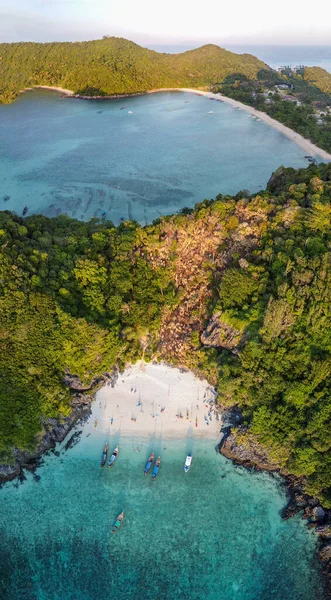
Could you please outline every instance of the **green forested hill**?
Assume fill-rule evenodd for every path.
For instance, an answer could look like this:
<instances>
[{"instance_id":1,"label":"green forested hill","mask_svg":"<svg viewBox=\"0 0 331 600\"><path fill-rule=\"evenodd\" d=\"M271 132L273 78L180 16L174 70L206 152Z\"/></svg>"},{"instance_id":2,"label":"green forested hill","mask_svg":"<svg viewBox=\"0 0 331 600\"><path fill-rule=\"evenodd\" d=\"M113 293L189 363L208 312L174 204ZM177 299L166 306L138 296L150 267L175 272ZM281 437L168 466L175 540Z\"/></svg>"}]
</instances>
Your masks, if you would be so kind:
<instances>
[{"instance_id":1,"label":"green forested hill","mask_svg":"<svg viewBox=\"0 0 331 600\"><path fill-rule=\"evenodd\" d=\"M249 54L237 55L214 45L207 45L194 50L175 55L158 53L121 38L108 38L87 42L63 43L22 43L0 44L0 102L11 102L22 89L36 85L52 85L70 89L77 93L88 95L105 95L141 92L160 87L186 87L209 86L223 81L226 76L233 73L240 73L249 78L255 78L259 70L267 67L264 63Z\"/></svg>"},{"instance_id":2,"label":"green forested hill","mask_svg":"<svg viewBox=\"0 0 331 600\"><path fill-rule=\"evenodd\" d=\"M273 457L290 471L308 477L308 491L319 496L325 504L331 506L331 168L330 164L298 170L281 168L271 179L265 192L248 198L240 192L235 198L218 196L214 202L206 201L173 217L165 217L144 229L136 223L122 223L117 229L109 222L81 222L62 216L52 219L36 215L24 219L7 211L0 213L0 418L1 460L9 460L13 447L32 448L42 429L41 419L69 414L70 393L64 382L65 369L79 376L84 384L91 382L93 376L142 357L149 361L152 357L186 366L207 377L211 383L218 385L220 401L224 407L239 404L252 434L272 452Z\"/></svg>"},{"instance_id":3,"label":"green forested hill","mask_svg":"<svg viewBox=\"0 0 331 600\"><path fill-rule=\"evenodd\" d=\"M319 67L305 67L304 72L304 80L309 82L323 92L331 95L331 74L323 68Z\"/></svg>"}]
</instances>

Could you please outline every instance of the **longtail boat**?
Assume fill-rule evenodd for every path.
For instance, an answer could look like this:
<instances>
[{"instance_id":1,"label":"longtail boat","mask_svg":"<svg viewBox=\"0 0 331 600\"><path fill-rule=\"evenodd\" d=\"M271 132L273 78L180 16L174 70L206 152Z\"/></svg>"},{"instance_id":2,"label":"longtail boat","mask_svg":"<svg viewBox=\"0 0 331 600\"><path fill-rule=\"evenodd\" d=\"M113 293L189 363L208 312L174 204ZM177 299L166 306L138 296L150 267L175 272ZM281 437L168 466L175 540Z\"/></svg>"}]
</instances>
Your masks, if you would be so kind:
<instances>
[{"instance_id":1,"label":"longtail boat","mask_svg":"<svg viewBox=\"0 0 331 600\"><path fill-rule=\"evenodd\" d=\"M112 529L112 533L114 533L118 530L122 523L124 518L124 512L123 512L119 514L114 524Z\"/></svg>"},{"instance_id":2,"label":"longtail boat","mask_svg":"<svg viewBox=\"0 0 331 600\"><path fill-rule=\"evenodd\" d=\"M158 457L155 463L152 474L152 480L156 480L155 479L158 474L160 466L160 457Z\"/></svg>"},{"instance_id":3,"label":"longtail boat","mask_svg":"<svg viewBox=\"0 0 331 600\"><path fill-rule=\"evenodd\" d=\"M191 453L187 455L184 467L185 474L186 473L189 471L192 461L192 457Z\"/></svg>"},{"instance_id":4,"label":"longtail boat","mask_svg":"<svg viewBox=\"0 0 331 600\"><path fill-rule=\"evenodd\" d=\"M105 465L107 459L108 451L108 443L106 443L102 454L101 461L101 467L103 468Z\"/></svg>"},{"instance_id":5,"label":"longtail boat","mask_svg":"<svg viewBox=\"0 0 331 600\"><path fill-rule=\"evenodd\" d=\"M146 476L151 467L152 464L154 460L154 455L155 457L154 451L149 457L144 469L144 475Z\"/></svg>"},{"instance_id":6,"label":"longtail boat","mask_svg":"<svg viewBox=\"0 0 331 600\"><path fill-rule=\"evenodd\" d=\"M113 452L111 456L110 457L108 464L108 468L112 467L117 457L118 453L118 447L116 447Z\"/></svg>"}]
</instances>

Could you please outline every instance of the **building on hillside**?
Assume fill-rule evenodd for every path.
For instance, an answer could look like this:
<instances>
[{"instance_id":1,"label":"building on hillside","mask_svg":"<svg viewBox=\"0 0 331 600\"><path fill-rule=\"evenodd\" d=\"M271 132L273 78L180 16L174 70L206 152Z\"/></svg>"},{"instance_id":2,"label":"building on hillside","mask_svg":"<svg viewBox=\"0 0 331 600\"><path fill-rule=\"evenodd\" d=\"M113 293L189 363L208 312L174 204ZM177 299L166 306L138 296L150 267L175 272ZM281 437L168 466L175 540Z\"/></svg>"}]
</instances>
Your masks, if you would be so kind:
<instances>
[{"instance_id":1,"label":"building on hillside","mask_svg":"<svg viewBox=\"0 0 331 600\"><path fill-rule=\"evenodd\" d=\"M294 103L298 106L300 106L302 105L301 101L297 100L295 97L286 95L283 95L281 99L282 101L286 101Z\"/></svg>"}]
</instances>

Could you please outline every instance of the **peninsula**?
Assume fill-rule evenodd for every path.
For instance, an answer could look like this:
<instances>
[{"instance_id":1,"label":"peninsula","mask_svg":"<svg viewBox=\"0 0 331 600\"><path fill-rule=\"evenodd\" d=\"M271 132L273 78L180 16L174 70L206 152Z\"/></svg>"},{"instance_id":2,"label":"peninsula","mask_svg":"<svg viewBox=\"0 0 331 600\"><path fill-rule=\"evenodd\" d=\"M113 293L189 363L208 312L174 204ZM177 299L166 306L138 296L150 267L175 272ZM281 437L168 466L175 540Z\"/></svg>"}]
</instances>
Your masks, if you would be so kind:
<instances>
[{"instance_id":1,"label":"peninsula","mask_svg":"<svg viewBox=\"0 0 331 600\"><path fill-rule=\"evenodd\" d=\"M163 361L192 370L218 389L220 406L240 406L252 436L267 449L274 463L305 479L307 492L317 495L325 506L331 506L331 492L328 466L330 446L330 343L328 329L330 306L329 240L330 234L331 164L297 170L280 168L270 179L267 190L249 197L241 193L234 197L219 195L213 202L206 201L175 216L163 218L144 228L133 222L123 222L118 228L108 221L81 222L62 216L52 219L37 214L24 219L8 211L0 213L1 256L0 343L1 462L12 462L16 448L32 451L38 445L44 430L54 426L54 419L65 420L76 406L93 393L97 385L112 368L120 370L140 359Z\"/></svg>"}]
</instances>

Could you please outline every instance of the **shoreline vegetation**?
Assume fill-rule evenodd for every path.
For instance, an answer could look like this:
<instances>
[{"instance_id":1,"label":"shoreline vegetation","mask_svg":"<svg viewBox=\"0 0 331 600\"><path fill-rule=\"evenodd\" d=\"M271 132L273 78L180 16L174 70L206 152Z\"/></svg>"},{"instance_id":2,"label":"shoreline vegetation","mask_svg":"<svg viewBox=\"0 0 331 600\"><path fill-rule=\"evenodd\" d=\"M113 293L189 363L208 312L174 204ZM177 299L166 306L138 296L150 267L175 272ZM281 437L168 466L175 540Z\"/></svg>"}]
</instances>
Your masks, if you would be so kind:
<instances>
[{"instance_id":1,"label":"shoreline vegetation","mask_svg":"<svg viewBox=\"0 0 331 600\"><path fill-rule=\"evenodd\" d=\"M216 93L209 91L191 88L165 88L155 89L144 92L129 94L123 94L111 96L87 96L76 94L71 90L65 89L60 87L46 86L34 86L34 88L25 88L21 93L34 89L38 89L59 92L62 96L74 99L91 100L115 100L146 95L151 94L165 92L184 92L202 96L209 99L224 102L234 107L244 110L255 117L260 119L264 122L295 143L306 152L313 156L318 156L324 160L331 161L331 153L317 146L301 135L280 122L274 119L265 113L239 101L223 95L217 92Z\"/></svg>"}]
</instances>

